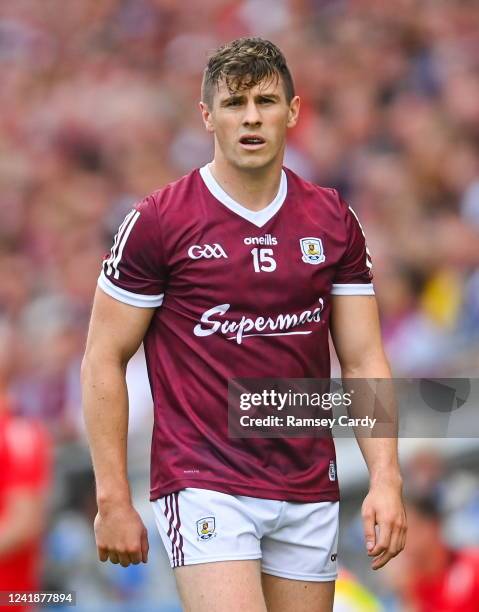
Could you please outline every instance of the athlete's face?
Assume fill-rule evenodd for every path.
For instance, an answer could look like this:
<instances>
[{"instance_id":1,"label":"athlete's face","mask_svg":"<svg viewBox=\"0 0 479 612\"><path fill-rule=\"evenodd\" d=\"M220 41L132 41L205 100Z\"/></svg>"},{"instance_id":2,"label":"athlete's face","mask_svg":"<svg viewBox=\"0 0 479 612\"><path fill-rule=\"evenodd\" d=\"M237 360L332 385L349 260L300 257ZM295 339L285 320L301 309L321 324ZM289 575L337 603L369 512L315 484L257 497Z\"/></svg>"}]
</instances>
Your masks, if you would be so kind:
<instances>
[{"instance_id":1,"label":"athlete's face","mask_svg":"<svg viewBox=\"0 0 479 612\"><path fill-rule=\"evenodd\" d=\"M274 77L261 82L253 87L244 91L230 92L223 80L219 84L219 88L215 92L211 108L201 101L200 105L206 129L215 135L215 158L221 156L227 162L240 169L258 169L269 165L276 160L282 162L286 140L287 129L296 126L300 103L299 97L295 96L288 104L281 78Z\"/></svg>"}]
</instances>

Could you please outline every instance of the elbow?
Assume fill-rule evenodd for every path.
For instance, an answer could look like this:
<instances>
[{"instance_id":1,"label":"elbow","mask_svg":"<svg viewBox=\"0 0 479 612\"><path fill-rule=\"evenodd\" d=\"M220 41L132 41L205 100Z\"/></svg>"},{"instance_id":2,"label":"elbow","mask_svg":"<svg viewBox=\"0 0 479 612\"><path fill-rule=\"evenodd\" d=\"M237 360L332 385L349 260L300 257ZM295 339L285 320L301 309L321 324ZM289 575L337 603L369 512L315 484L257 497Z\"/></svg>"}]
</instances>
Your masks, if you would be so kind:
<instances>
[{"instance_id":1,"label":"elbow","mask_svg":"<svg viewBox=\"0 0 479 612\"><path fill-rule=\"evenodd\" d=\"M82 386L90 384L93 380L97 379L100 374L105 374L106 371L125 375L128 359L123 359L121 355L114 355L110 352L92 349L86 350L81 363L80 376Z\"/></svg>"},{"instance_id":2,"label":"elbow","mask_svg":"<svg viewBox=\"0 0 479 612\"><path fill-rule=\"evenodd\" d=\"M104 369L102 364L102 360L100 356L95 354L96 353L92 351L90 351L85 353L81 363L80 374L80 378L82 386L90 384L93 379Z\"/></svg>"}]
</instances>

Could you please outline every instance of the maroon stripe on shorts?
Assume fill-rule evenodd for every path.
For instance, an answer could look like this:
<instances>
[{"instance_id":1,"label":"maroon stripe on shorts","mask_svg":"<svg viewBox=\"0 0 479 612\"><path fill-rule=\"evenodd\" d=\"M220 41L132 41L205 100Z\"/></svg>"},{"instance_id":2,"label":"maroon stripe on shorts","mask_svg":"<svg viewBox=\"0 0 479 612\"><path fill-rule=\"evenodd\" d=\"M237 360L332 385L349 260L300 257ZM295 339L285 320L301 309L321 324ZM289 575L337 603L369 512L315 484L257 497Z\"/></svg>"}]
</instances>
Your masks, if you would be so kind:
<instances>
[{"instance_id":1,"label":"maroon stripe on shorts","mask_svg":"<svg viewBox=\"0 0 479 612\"><path fill-rule=\"evenodd\" d=\"M167 535L172 541L172 545L171 552L173 563L173 567L177 567L176 556L176 551L174 541L171 537L172 532L174 528L173 523L174 519L173 512L173 502L171 494L166 496L165 497L165 509L164 513L166 518L169 523L169 527Z\"/></svg>"},{"instance_id":2,"label":"maroon stripe on shorts","mask_svg":"<svg viewBox=\"0 0 479 612\"><path fill-rule=\"evenodd\" d=\"M178 567L179 563L179 551L177 542L178 534L175 525L176 518L175 515L175 511L174 496L177 494L172 494L170 502L171 506L172 516L172 524L173 532L172 543L175 549L174 555L174 559L175 563L174 567Z\"/></svg>"},{"instance_id":3,"label":"maroon stripe on shorts","mask_svg":"<svg viewBox=\"0 0 479 612\"><path fill-rule=\"evenodd\" d=\"M179 537L179 564L184 565L183 539L183 537L180 532L181 522L179 510L179 495L178 491L175 495L175 499L177 519L177 523L176 527Z\"/></svg>"},{"instance_id":4,"label":"maroon stripe on shorts","mask_svg":"<svg viewBox=\"0 0 479 612\"><path fill-rule=\"evenodd\" d=\"M173 519L171 501L171 495L167 495L165 498L165 515L167 519L168 521L169 519L169 529L166 535L170 538L173 527ZM170 501L170 506L169 504Z\"/></svg>"}]
</instances>

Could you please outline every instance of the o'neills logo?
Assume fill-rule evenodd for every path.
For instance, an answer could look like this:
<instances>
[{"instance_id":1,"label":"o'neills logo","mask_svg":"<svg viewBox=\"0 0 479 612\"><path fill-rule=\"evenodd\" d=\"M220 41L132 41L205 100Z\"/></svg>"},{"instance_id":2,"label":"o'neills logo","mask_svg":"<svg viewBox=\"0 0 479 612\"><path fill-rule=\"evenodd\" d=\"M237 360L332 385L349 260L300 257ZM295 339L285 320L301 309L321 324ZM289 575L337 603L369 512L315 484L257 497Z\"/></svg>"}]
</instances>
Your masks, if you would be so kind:
<instances>
[{"instance_id":1,"label":"o'neills logo","mask_svg":"<svg viewBox=\"0 0 479 612\"><path fill-rule=\"evenodd\" d=\"M244 239L244 244L249 245L255 244L258 245L278 245L278 239L270 234L266 234L259 237L248 237Z\"/></svg>"},{"instance_id":2,"label":"o'neills logo","mask_svg":"<svg viewBox=\"0 0 479 612\"><path fill-rule=\"evenodd\" d=\"M298 330L293 328L310 323L319 323L321 319L321 313L324 307L323 299L319 298L320 306L311 310L306 310L299 314L280 314L275 317L257 317L253 319L243 316L238 322L223 318L231 305L227 304L218 305L204 312L199 323L194 328L194 335L203 337L218 333L225 335L228 340L234 340L240 345L244 338L259 336L302 335L310 334L313 330Z\"/></svg>"}]
</instances>

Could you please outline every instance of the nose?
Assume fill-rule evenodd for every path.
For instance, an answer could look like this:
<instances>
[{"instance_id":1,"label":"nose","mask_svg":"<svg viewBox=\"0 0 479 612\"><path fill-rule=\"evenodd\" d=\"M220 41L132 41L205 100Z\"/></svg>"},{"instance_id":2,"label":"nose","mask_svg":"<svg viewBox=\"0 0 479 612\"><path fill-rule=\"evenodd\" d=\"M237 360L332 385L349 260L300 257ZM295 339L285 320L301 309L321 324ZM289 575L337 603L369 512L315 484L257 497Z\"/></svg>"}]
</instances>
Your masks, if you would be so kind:
<instances>
[{"instance_id":1,"label":"nose","mask_svg":"<svg viewBox=\"0 0 479 612\"><path fill-rule=\"evenodd\" d=\"M261 119L261 115L259 111L258 107L253 99L249 99L246 105L243 120L243 125L246 126L255 125L259 125L262 123Z\"/></svg>"}]
</instances>

